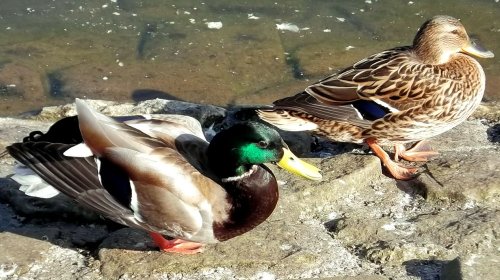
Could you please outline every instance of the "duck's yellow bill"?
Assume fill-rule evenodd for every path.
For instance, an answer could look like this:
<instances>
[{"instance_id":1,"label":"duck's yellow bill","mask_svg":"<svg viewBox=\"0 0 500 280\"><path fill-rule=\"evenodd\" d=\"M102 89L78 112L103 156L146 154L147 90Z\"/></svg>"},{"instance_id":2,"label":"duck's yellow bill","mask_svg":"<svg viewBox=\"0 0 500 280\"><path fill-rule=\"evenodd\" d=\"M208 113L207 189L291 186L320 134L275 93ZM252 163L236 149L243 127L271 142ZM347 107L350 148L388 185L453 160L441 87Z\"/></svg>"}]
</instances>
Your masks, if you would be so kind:
<instances>
[{"instance_id":1,"label":"duck's yellow bill","mask_svg":"<svg viewBox=\"0 0 500 280\"><path fill-rule=\"evenodd\" d=\"M492 58L494 57L494 53L488 50L487 50L476 42L472 40L470 44L466 47L462 48L462 52L464 52L468 54L482 58Z\"/></svg>"},{"instance_id":2,"label":"duck's yellow bill","mask_svg":"<svg viewBox=\"0 0 500 280\"><path fill-rule=\"evenodd\" d=\"M307 178L313 180L318 180L322 179L322 175L319 173L320 169L300 159L292 153L289 149L283 148L284 154L281 160L276 164L286 170L290 172Z\"/></svg>"}]
</instances>

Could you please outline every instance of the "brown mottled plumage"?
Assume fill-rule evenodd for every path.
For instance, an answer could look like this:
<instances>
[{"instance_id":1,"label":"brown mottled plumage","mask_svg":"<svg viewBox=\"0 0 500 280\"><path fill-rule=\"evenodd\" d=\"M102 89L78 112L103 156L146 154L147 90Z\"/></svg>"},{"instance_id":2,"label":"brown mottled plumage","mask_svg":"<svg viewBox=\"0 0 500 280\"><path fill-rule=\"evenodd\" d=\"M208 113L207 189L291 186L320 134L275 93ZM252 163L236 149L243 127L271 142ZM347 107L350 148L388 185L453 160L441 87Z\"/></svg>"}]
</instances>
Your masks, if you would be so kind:
<instances>
[{"instance_id":1,"label":"brown mottled plumage","mask_svg":"<svg viewBox=\"0 0 500 280\"><path fill-rule=\"evenodd\" d=\"M377 155L396 179L409 179L417 170L400 166L391 160L378 145L396 145L396 158L401 157L411 161L424 161L437 154L428 147L419 142L412 150L405 150L403 144L423 140L440 134L454 127L465 120L478 106L484 93L485 85L485 77L482 67L471 55L488 58L494 54L481 48L475 42L471 41L460 21L448 16L436 16L424 23L416 35L412 46L399 47L374 54L331 76L306 88L305 92L274 102L274 109L258 111L262 119L282 129L294 131L307 130L335 141L359 143L367 143Z\"/></svg>"}]
</instances>

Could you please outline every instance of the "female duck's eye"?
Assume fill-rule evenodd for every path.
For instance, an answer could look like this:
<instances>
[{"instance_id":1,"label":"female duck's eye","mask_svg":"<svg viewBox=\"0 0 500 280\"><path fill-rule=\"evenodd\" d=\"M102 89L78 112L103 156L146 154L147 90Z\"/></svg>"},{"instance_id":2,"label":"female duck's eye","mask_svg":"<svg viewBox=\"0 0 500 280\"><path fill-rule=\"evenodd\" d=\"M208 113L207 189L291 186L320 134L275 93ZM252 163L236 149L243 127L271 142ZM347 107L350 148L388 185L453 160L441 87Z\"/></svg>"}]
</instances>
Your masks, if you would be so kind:
<instances>
[{"instance_id":1,"label":"female duck's eye","mask_svg":"<svg viewBox=\"0 0 500 280\"><path fill-rule=\"evenodd\" d=\"M451 31L452 34L457 35L459 34L459 31L456 29L455 29Z\"/></svg>"},{"instance_id":2,"label":"female duck's eye","mask_svg":"<svg viewBox=\"0 0 500 280\"><path fill-rule=\"evenodd\" d=\"M267 142L262 140L263 141L260 141L256 144L261 148L265 148L269 145L268 144Z\"/></svg>"}]
</instances>

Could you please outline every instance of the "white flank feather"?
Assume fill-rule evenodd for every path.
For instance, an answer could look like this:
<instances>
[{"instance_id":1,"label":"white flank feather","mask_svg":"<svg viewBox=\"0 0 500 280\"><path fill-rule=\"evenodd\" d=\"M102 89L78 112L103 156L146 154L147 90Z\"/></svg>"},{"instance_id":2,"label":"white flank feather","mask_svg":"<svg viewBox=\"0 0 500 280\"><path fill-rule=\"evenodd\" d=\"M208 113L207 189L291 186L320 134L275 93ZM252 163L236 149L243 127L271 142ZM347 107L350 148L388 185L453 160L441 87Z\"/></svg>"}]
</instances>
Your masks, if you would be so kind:
<instances>
[{"instance_id":1,"label":"white flank feather","mask_svg":"<svg viewBox=\"0 0 500 280\"><path fill-rule=\"evenodd\" d=\"M94 156L94 155L90 148L84 143L80 143L80 144L74 146L64 152L63 155L67 157L87 157Z\"/></svg>"},{"instance_id":2,"label":"white flank feather","mask_svg":"<svg viewBox=\"0 0 500 280\"><path fill-rule=\"evenodd\" d=\"M61 193L56 189L50 185L37 175L30 169L25 166L17 166L14 175L10 177L12 179L21 185L19 190L30 196L42 198L50 198L55 196Z\"/></svg>"}]
</instances>

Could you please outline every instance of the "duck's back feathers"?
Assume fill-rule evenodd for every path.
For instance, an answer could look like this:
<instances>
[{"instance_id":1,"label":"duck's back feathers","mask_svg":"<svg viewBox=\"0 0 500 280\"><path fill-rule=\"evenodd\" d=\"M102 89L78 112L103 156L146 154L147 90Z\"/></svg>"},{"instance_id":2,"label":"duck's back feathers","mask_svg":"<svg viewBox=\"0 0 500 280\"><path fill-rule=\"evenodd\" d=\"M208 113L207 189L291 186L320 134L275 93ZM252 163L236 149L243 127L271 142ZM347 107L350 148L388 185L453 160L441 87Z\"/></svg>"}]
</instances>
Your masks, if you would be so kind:
<instances>
[{"instance_id":1,"label":"duck's back feathers","mask_svg":"<svg viewBox=\"0 0 500 280\"><path fill-rule=\"evenodd\" d=\"M136 128L149 136L161 140L165 146L169 147L176 150L183 155L186 160L194 166L201 172L208 176L212 175L204 168L207 166L206 155L206 151L208 144L203 133L200 123L192 117L175 115L164 115L162 116L157 116L153 119L139 119L124 122L129 126Z\"/></svg>"}]
</instances>

